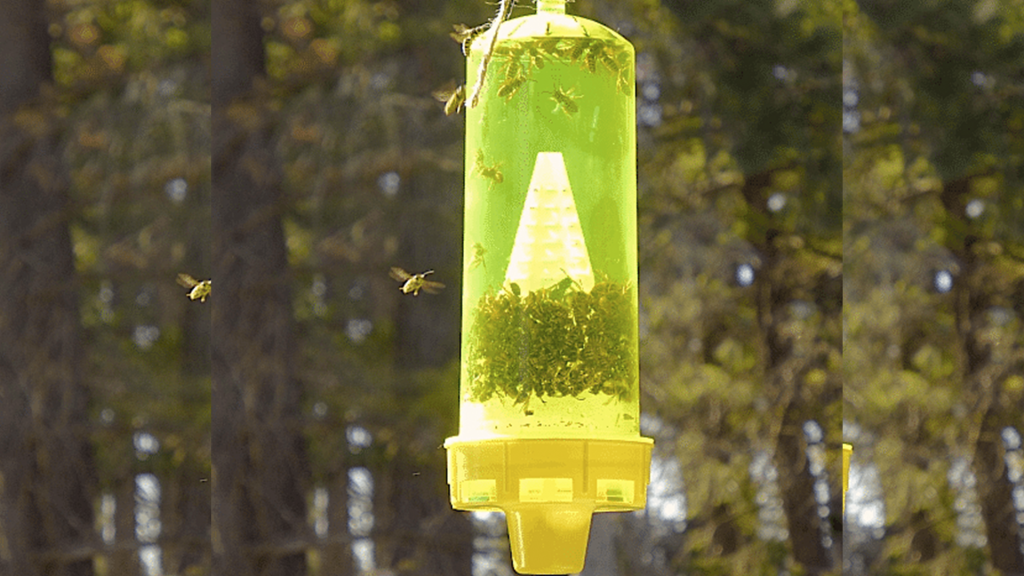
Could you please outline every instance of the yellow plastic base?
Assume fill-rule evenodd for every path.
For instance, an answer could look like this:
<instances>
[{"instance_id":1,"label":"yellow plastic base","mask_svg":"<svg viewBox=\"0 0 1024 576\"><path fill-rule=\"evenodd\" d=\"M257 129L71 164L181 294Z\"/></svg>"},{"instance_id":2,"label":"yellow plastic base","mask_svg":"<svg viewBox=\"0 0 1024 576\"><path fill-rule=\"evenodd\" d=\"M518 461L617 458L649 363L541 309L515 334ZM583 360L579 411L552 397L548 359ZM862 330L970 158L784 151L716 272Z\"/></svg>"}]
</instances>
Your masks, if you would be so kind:
<instances>
[{"instance_id":1,"label":"yellow plastic base","mask_svg":"<svg viewBox=\"0 0 1024 576\"><path fill-rule=\"evenodd\" d=\"M612 439L496 439L476 440L453 437L444 442L448 453L448 477L452 507L458 510L503 511L507 517L514 569L520 574L546 574L575 573L583 570L592 512L623 511L642 509L645 505L653 440L639 437L634 440Z\"/></svg>"}]
</instances>

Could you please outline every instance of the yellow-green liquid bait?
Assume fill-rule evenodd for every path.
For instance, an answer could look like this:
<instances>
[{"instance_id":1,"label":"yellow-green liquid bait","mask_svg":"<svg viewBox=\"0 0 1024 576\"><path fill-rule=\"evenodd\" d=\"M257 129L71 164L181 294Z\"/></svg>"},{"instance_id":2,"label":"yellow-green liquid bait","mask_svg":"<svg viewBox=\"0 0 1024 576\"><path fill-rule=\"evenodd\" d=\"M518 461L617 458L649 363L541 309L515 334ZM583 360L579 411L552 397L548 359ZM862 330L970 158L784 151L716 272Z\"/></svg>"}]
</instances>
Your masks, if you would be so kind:
<instances>
[{"instance_id":1,"label":"yellow-green liquid bait","mask_svg":"<svg viewBox=\"0 0 1024 576\"><path fill-rule=\"evenodd\" d=\"M634 48L620 36L595 22L562 14L539 14L502 23L477 106L467 108L461 399L460 436L561 437L636 437L639 432L639 391L638 387ZM467 65L467 91L472 91L489 32L474 40Z\"/></svg>"}]
</instances>

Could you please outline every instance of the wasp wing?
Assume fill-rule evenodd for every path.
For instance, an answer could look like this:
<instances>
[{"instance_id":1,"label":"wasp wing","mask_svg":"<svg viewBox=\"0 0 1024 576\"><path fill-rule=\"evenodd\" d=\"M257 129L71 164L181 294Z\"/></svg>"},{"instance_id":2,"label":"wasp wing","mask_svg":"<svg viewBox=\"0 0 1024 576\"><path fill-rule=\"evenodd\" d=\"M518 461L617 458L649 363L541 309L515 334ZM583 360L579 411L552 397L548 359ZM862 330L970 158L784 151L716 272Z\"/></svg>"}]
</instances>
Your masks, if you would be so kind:
<instances>
[{"instance_id":1,"label":"wasp wing","mask_svg":"<svg viewBox=\"0 0 1024 576\"><path fill-rule=\"evenodd\" d=\"M433 91L432 90L432 95L437 101L444 102L448 101L456 92L458 89L454 80L449 80L439 88Z\"/></svg>"},{"instance_id":2,"label":"wasp wing","mask_svg":"<svg viewBox=\"0 0 1024 576\"><path fill-rule=\"evenodd\" d=\"M412 276L407 272L403 269L398 267L391 267L390 269L389 276L393 279L402 282L409 280Z\"/></svg>"},{"instance_id":3,"label":"wasp wing","mask_svg":"<svg viewBox=\"0 0 1024 576\"><path fill-rule=\"evenodd\" d=\"M421 289L426 292L432 294L436 294L440 292L446 286L442 283L424 280Z\"/></svg>"},{"instance_id":4,"label":"wasp wing","mask_svg":"<svg viewBox=\"0 0 1024 576\"><path fill-rule=\"evenodd\" d=\"M454 80L450 80L440 88L432 92L432 96L439 101L445 103L444 109L447 116L459 112L464 104L465 98L465 87L461 85L456 86Z\"/></svg>"},{"instance_id":5,"label":"wasp wing","mask_svg":"<svg viewBox=\"0 0 1024 576\"><path fill-rule=\"evenodd\" d=\"M193 288L199 284L199 283L196 279L189 275L184 273L179 273L176 278L177 283L181 286L187 288Z\"/></svg>"}]
</instances>

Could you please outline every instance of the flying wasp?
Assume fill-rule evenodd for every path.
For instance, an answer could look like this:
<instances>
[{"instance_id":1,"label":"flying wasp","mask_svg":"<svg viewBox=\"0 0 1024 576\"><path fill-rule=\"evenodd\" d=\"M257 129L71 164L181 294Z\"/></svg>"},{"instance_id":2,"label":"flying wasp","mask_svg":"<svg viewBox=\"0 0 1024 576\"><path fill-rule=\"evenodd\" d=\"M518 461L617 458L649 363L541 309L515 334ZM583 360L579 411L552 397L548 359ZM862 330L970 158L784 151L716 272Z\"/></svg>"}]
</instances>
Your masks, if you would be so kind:
<instances>
[{"instance_id":1,"label":"flying wasp","mask_svg":"<svg viewBox=\"0 0 1024 576\"><path fill-rule=\"evenodd\" d=\"M471 28L463 24L457 24L453 25L453 32L450 33L450 37L455 41L460 43L464 55L468 57L469 48L473 40L489 27L489 23Z\"/></svg>"},{"instance_id":2,"label":"flying wasp","mask_svg":"<svg viewBox=\"0 0 1024 576\"><path fill-rule=\"evenodd\" d=\"M499 7L497 12L493 19L487 24L487 30L491 32L489 35L489 40L484 48L478 69L476 82L468 93L468 107L475 107L478 103L483 88L487 70L494 51L498 35L498 28L502 22L506 20L514 7L516 0L498 0Z\"/></svg>"},{"instance_id":3,"label":"flying wasp","mask_svg":"<svg viewBox=\"0 0 1024 576\"><path fill-rule=\"evenodd\" d=\"M399 289L406 294L411 293L416 297L421 290L431 294L436 294L446 286L442 283L430 281L425 279L426 276L434 273L433 269L419 274L410 274L403 269L398 267L391 267L389 274L391 278L403 283Z\"/></svg>"},{"instance_id":4,"label":"flying wasp","mask_svg":"<svg viewBox=\"0 0 1024 576\"><path fill-rule=\"evenodd\" d=\"M449 81L446 85L432 93L435 99L445 103L444 110L446 115L450 116L461 111L465 104L466 98L465 86L461 85L456 87L454 81Z\"/></svg>"},{"instance_id":5,"label":"flying wasp","mask_svg":"<svg viewBox=\"0 0 1024 576\"><path fill-rule=\"evenodd\" d=\"M191 289L187 296L192 300L199 300L203 303L210 296L212 280L208 280L198 281L188 274L180 273L177 276L177 283L183 287Z\"/></svg>"}]
</instances>

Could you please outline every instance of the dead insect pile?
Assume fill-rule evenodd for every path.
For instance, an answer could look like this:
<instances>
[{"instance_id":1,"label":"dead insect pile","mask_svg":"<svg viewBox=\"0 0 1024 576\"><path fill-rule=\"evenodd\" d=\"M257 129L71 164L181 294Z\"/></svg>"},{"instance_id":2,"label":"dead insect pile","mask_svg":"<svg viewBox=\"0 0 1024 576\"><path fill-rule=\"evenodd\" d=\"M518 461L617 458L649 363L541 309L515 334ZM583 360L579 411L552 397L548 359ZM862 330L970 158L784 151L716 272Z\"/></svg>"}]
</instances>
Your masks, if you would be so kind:
<instances>
[{"instance_id":1,"label":"dead insect pile","mask_svg":"<svg viewBox=\"0 0 1024 576\"><path fill-rule=\"evenodd\" d=\"M629 285L605 281L595 285L590 292L584 292L570 277L558 283L522 296L520 287L513 283L497 293L487 293L479 301L471 329L467 362L470 400L481 402L500 396L522 405L528 414L531 397L543 402L546 397L578 397L584 393L609 395L612 399L629 400L638 376L635 355L635 319Z\"/></svg>"}]
</instances>

